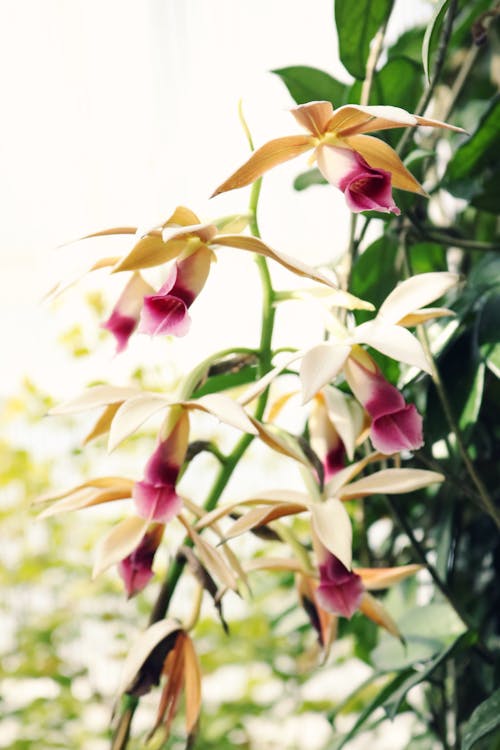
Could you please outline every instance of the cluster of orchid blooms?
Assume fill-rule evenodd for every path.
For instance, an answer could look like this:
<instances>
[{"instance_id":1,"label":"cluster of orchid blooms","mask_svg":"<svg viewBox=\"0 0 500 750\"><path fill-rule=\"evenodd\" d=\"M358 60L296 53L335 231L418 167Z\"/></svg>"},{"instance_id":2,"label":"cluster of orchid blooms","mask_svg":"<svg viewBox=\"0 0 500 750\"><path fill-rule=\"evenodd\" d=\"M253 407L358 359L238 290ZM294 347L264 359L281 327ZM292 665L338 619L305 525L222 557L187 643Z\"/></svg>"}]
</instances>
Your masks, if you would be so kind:
<instances>
[{"instance_id":1,"label":"cluster of orchid blooms","mask_svg":"<svg viewBox=\"0 0 500 750\"><path fill-rule=\"evenodd\" d=\"M199 564L220 587L218 595L247 581L248 572L258 569L284 569L296 572L300 595L315 612L314 622L324 649L328 648L338 616L350 618L358 609L398 637L397 625L370 591L384 588L418 571L418 564L395 568L361 569L352 567L352 527L344 502L375 494L410 492L443 480L437 472L400 468L399 454L423 446L422 419L413 404L407 404L401 392L387 381L365 345L417 370L430 372L430 365L417 338L408 328L451 312L427 306L457 284L457 275L445 272L416 275L396 286L371 320L355 327L345 310L374 310L372 305L338 288L330 276L271 248L260 239L219 223L202 223L191 210L179 206L165 223L139 236L135 228L116 228L91 235L134 234L133 248L123 257L102 259L93 268L110 267L113 272L130 272L130 278L104 326L115 336L118 352L124 350L134 332L156 335L183 336L189 332L189 309L202 290L219 247L231 247L260 254L320 286L327 310L327 339L305 351L295 352L234 398L221 392L192 399L182 384L178 398L134 388L98 386L53 410L56 415L100 407L101 412L91 437L108 434L111 451L156 413L165 412L155 449L145 465L141 480L100 476L70 490L42 499L54 501L41 514L47 516L121 499L131 499L132 514L110 530L97 549L95 575L116 563L129 597L144 588L153 576L152 565L166 525L177 518L186 530ZM382 129L422 125L460 130L444 123L414 116L398 108L349 105L334 110L329 102L312 102L291 111L306 133L273 140L254 152L248 161L217 189L214 194L251 184L272 167L308 151L328 182L341 189L352 212L372 209L400 214L392 198L392 187L426 194L389 145L367 134ZM272 489L255 496L220 505L209 513L182 495L177 486L190 441L190 414L197 410L214 415L217 419L255 437L302 466L306 491ZM241 563L228 542L237 536L299 513L310 518L310 542L297 557L263 558ZM279 398L266 421L256 419L251 412L252 402L296 363L303 403L310 404L307 428L310 448L304 452L298 439L273 424L276 416L291 394ZM190 640L177 621L165 620L149 629L149 637L130 656L125 691L153 646L174 631L181 633L169 662L194 659ZM142 270L167 264L166 277L157 292L142 276ZM223 544L211 545L201 533L208 527ZM395 456L394 467L373 471L373 464L386 461ZM354 460L358 447L364 446L363 458ZM220 528L220 520L233 518L233 522ZM368 465L371 472L358 478Z\"/></svg>"}]
</instances>

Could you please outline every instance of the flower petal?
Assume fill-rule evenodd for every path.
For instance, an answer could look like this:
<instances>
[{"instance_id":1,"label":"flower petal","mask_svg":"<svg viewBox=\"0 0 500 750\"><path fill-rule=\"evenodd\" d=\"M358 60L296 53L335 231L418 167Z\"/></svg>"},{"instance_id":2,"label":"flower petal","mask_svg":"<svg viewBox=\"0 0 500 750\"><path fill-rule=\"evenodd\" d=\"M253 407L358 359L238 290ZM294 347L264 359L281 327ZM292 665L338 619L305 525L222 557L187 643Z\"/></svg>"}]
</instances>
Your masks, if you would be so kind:
<instances>
[{"instance_id":1,"label":"flower petal","mask_svg":"<svg viewBox=\"0 0 500 750\"><path fill-rule=\"evenodd\" d=\"M324 502L311 504L312 527L322 545L333 555L350 571L352 560L352 524L344 506L337 498L330 498Z\"/></svg>"},{"instance_id":2,"label":"flower petal","mask_svg":"<svg viewBox=\"0 0 500 750\"><path fill-rule=\"evenodd\" d=\"M185 248L189 240L188 238L184 237L170 239L165 243L159 231L155 231L141 238L134 246L129 253L120 260L113 269L113 272L117 272L135 270L156 266L164 263L178 256Z\"/></svg>"},{"instance_id":3,"label":"flower petal","mask_svg":"<svg viewBox=\"0 0 500 750\"><path fill-rule=\"evenodd\" d=\"M416 574L424 566L416 564L400 566L389 568L355 568L354 570L361 578L366 589L369 590L378 590L386 588L395 584L411 575Z\"/></svg>"},{"instance_id":4,"label":"flower petal","mask_svg":"<svg viewBox=\"0 0 500 750\"><path fill-rule=\"evenodd\" d=\"M164 396L157 393L143 392L126 400L119 408L112 422L109 435L108 444L108 452L112 452L121 442L138 430L141 425L151 416L167 406L172 402Z\"/></svg>"},{"instance_id":5,"label":"flower petal","mask_svg":"<svg viewBox=\"0 0 500 750\"><path fill-rule=\"evenodd\" d=\"M222 246L227 246L256 253L269 258L277 262L291 272L303 277L309 278L320 283L325 284L334 289L338 288L336 282L320 272L296 258L287 255L274 250L258 238L241 235L220 235L214 239L214 244Z\"/></svg>"},{"instance_id":6,"label":"flower petal","mask_svg":"<svg viewBox=\"0 0 500 750\"><path fill-rule=\"evenodd\" d=\"M220 393L215 393L206 395L195 400L183 402L184 406L189 409L200 410L211 414L224 423L249 434L258 435L258 430L253 421L245 411L242 405L225 395Z\"/></svg>"},{"instance_id":7,"label":"flower petal","mask_svg":"<svg viewBox=\"0 0 500 750\"><path fill-rule=\"evenodd\" d=\"M366 616L378 625L385 628L390 633L400 640L401 638L401 634L394 620L391 616L379 601L369 593L365 591L360 601L359 610Z\"/></svg>"},{"instance_id":8,"label":"flower petal","mask_svg":"<svg viewBox=\"0 0 500 750\"><path fill-rule=\"evenodd\" d=\"M374 106L349 104L336 109L328 124L328 131L343 136L389 128L413 126L417 125L417 117L398 107L390 106Z\"/></svg>"},{"instance_id":9,"label":"flower petal","mask_svg":"<svg viewBox=\"0 0 500 750\"><path fill-rule=\"evenodd\" d=\"M358 608L364 592L364 587L359 575L347 569L335 556L330 554L319 564L320 582L316 595L320 606L327 611L350 619Z\"/></svg>"},{"instance_id":10,"label":"flower petal","mask_svg":"<svg viewBox=\"0 0 500 750\"><path fill-rule=\"evenodd\" d=\"M313 141L312 136L296 135L275 139L267 143L255 151L247 162L235 172L215 190L211 197L227 191L243 187L252 183L271 168L302 154L313 147Z\"/></svg>"},{"instance_id":11,"label":"flower petal","mask_svg":"<svg viewBox=\"0 0 500 750\"><path fill-rule=\"evenodd\" d=\"M343 142L348 146L359 153L372 168L384 170L391 174L391 180L393 187L424 195L428 195L420 184L406 168L400 158L390 146L378 138L364 135L354 135L343 138Z\"/></svg>"},{"instance_id":12,"label":"flower petal","mask_svg":"<svg viewBox=\"0 0 500 750\"><path fill-rule=\"evenodd\" d=\"M124 665L123 672L118 692L122 694L131 689L136 679L137 674L155 648L170 635L182 629L178 620L172 619L164 619L155 623L140 635L137 640L127 654Z\"/></svg>"},{"instance_id":13,"label":"flower petal","mask_svg":"<svg viewBox=\"0 0 500 750\"><path fill-rule=\"evenodd\" d=\"M131 516L112 528L98 543L96 551L96 557L93 570L92 577L95 578L105 570L111 566L119 562L129 555L139 544L143 538L148 526L148 521L136 516Z\"/></svg>"},{"instance_id":14,"label":"flower petal","mask_svg":"<svg viewBox=\"0 0 500 750\"><path fill-rule=\"evenodd\" d=\"M417 367L426 372L431 373L431 367L419 341L408 330L397 325L387 324L381 319L372 320L357 326L353 333L353 342L358 343L365 343L384 354L398 361Z\"/></svg>"},{"instance_id":15,"label":"flower petal","mask_svg":"<svg viewBox=\"0 0 500 750\"><path fill-rule=\"evenodd\" d=\"M392 468L382 470L359 480L339 489L339 497L343 500L361 498L373 494L393 494L408 493L444 481L445 477L441 474L432 471L416 469L406 469Z\"/></svg>"},{"instance_id":16,"label":"flower petal","mask_svg":"<svg viewBox=\"0 0 500 750\"><path fill-rule=\"evenodd\" d=\"M88 389L82 394L77 397L64 402L49 411L49 415L60 415L83 411L123 401L130 397L137 395L141 392L139 388L111 386L107 385L93 387Z\"/></svg>"},{"instance_id":17,"label":"flower petal","mask_svg":"<svg viewBox=\"0 0 500 750\"><path fill-rule=\"evenodd\" d=\"M444 295L450 289L458 283L459 279L458 274L449 272L433 272L416 275L403 281L389 294L380 308L377 317L382 317L386 323L398 323L407 315L416 311Z\"/></svg>"},{"instance_id":18,"label":"flower petal","mask_svg":"<svg viewBox=\"0 0 500 750\"><path fill-rule=\"evenodd\" d=\"M316 346L309 350L304 356L301 363L300 372L300 377L302 385L304 404L308 401L319 391L337 375L342 368L351 350L351 345L340 342L333 343L323 343Z\"/></svg>"},{"instance_id":19,"label":"flower petal","mask_svg":"<svg viewBox=\"0 0 500 750\"><path fill-rule=\"evenodd\" d=\"M173 472L171 483L167 483L166 479L161 483L154 483L145 479L134 484L133 497L136 510L139 516L148 522L155 521L165 524L174 518L180 511L182 507L182 500L177 494L175 490L175 481L178 472L176 472L175 477Z\"/></svg>"},{"instance_id":20,"label":"flower petal","mask_svg":"<svg viewBox=\"0 0 500 750\"><path fill-rule=\"evenodd\" d=\"M313 101L291 109L290 111L300 125L311 132L312 135L319 136L326 132L328 124L332 117L334 111L331 103L326 101Z\"/></svg>"},{"instance_id":21,"label":"flower petal","mask_svg":"<svg viewBox=\"0 0 500 750\"><path fill-rule=\"evenodd\" d=\"M323 392L325 399L329 418L330 418L338 432L346 449L349 460L353 460L354 451L356 440L361 431L363 424L363 414L361 409L358 404L336 388L330 387L326 387Z\"/></svg>"}]
</instances>

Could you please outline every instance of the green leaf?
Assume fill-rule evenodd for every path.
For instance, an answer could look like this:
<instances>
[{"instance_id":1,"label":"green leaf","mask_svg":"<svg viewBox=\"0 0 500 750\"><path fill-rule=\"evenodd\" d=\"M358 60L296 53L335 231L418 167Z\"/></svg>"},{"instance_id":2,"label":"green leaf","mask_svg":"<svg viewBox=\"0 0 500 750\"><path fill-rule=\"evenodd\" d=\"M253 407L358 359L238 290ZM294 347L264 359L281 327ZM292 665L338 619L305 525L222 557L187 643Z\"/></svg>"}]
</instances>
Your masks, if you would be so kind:
<instances>
[{"instance_id":1,"label":"green leaf","mask_svg":"<svg viewBox=\"0 0 500 750\"><path fill-rule=\"evenodd\" d=\"M461 750L471 750L476 742L500 728L500 689L498 689L475 709L464 728Z\"/></svg>"},{"instance_id":2,"label":"green leaf","mask_svg":"<svg viewBox=\"0 0 500 750\"><path fill-rule=\"evenodd\" d=\"M419 684L427 680L439 666L457 653L467 650L470 646L477 642L477 634L473 632L466 632L460 636L447 648L443 651L428 664L424 670L415 672L406 679L399 688L386 703L384 707L390 719L395 717L403 700L410 689Z\"/></svg>"},{"instance_id":3,"label":"green leaf","mask_svg":"<svg viewBox=\"0 0 500 750\"><path fill-rule=\"evenodd\" d=\"M257 370L256 366L247 366L236 372L231 372L219 375L215 375L208 378L193 394L193 398L198 398L204 395L221 392L228 389L255 382L257 378Z\"/></svg>"},{"instance_id":4,"label":"green leaf","mask_svg":"<svg viewBox=\"0 0 500 750\"><path fill-rule=\"evenodd\" d=\"M339 42L339 56L347 71L356 78L361 80L365 78L366 67L371 41L381 27L389 18L393 5L393 0L358 0L354 2L346 2L346 0L334 0L334 13Z\"/></svg>"},{"instance_id":5,"label":"green leaf","mask_svg":"<svg viewBox=\"0 0 500 750\"><path fill-rule=\"evenodd\" d=\"M486 205L488 210L498 209L498 192L500 185L500 173L497 156L500 149L500 97L496 97L482 118L474 134L456 150L449 164L443 182L443 186L456 196L469 200L473 199L480 204Z\"/></svg>"},{"instance_id":6,"label":"green leaf","mask_svg":"<svg viewBox=\"0 0 500 750\"><path fill-rule=\"evenodd\" d=\"M342 750L345 746L357 733L360 728L376 709L383 705L408 677L408 671L404 670L399 673L391 680L379 691L374 700L371 701L360 714L350 731L341 739L339 743L335 745L335 750Z\"/></svg>"},{"instance_id":7,"label":"green leaf","mask_svg":"<svg viewBox=\"0 0 500 750\"><path fill-rule=\"evenodd\" d=\"M376 668L382 670L393 670L402 669L418 662L428 660L447 647L459 636L465 632L465 626L451 606L446 601L413 608L407 611L398 621L398 626L406 641L405 647L400 642L386 634L382 634L379 644L372 654L373 663Z\"/></svg>"},{"instance_id":8,"label":"green leaf","mask_svg":"<svg viewBox=\"0 0 500 750\"><path fill-rule=\"evenodd\" d=\"M409 29L402 34L392 46L388 49L387 54L389 60L395 57L405 57L417 62L420 68L422 57L422 45L424 30L423 26Z\"/></svg>"},{"instance_id":9,"label":"green leaf","mask_svg":"<svg viewBox=\"0 0 500 750\"><path fill-rule=\"evenodd\" d=\"M384 236L371 244L358 258L353 267L350 290L353 294L369 301L378 308L389 293L394 288L401 278L397 268L396 257L398 248L396 238ZM358 323L371 318L372 314L362 312L356 316Z\"/></svg>"},{"instance_id":10,"label":"green leaf","mask_svg":"<svg viewBox=\"0 0 500 750\"><path fill-rule=\"evenodd\" d=\"M296 104L303 104L312 101L321 100L330 101L335 108L344 103L347 87L324 71L313 67L305 66L292 66L283 68L270 71L279 76L285 84Z\"/></svg>"},{"instance_id":11,"label":"green leaf","mask_svg":"<svg viewBox=\"0 0 500 750\"><path fill-rule=\"evenodd\" d=\"M313 185L324 185L328 184L326 179L322 175L318 168L313 168L297 176L293 183L294 190L300 191L304 190Z\"/></svg>"},{"instance_id":12,"label":"green leaf","mask_svg":"<svg viewBox=\"0 0 500 750\"><path fill-rule=\"evenodd\" d=\"M439 367L443 381L446 385L447 394L452 411L462 430L471 430L474 426L482 402L484 382L484 364L480 359L473 331L467 330L454 340L439 359ZM424 427L424 432L430 442L443 438L449 431L449 427L445 418L441 404L434 386L431 382L429 387Z\"/></svg>"},{"instance_id":13,"label":"green leaf","mask_svg":"<svg viewBox=\"0 0 500 750\"><path fill-rule=\"evenodd\" d=\"M426 80L429 85L430 82L430 59L437 45L440 29L448 6L449 0L441 0L436 6L433 14L425 32L422 47L422 61Z\"/></svg>"}]
</instances>

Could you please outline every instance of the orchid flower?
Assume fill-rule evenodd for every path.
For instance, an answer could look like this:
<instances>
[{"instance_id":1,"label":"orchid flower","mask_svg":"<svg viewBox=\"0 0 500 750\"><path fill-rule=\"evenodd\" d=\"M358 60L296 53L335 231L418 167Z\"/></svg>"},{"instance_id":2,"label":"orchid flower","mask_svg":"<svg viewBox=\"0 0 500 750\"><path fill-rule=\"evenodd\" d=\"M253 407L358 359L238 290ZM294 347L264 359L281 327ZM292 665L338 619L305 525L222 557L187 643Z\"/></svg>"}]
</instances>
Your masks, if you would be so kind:
<instances>
[{"instance_id":1,"label":"orchid flower","mask_svg":"<svg viewBox=\"0 0 500 750\"><path fill-rule=\"evenodd\" d=\"M356 401L339 390L330 386L325 386L322 391L316 394L313 400L311 411L308 422L311 447L321 460L324 472L324 480L328 481L335 473L344 467L346 455L352 461L356 442L363 429L363 411Z\"/></svg>"},{"instance_id":2,"label":"orchid flower","mask_svg":"<svg viewBox=\"0 0 500 750\"><path fill-rule=\"evenodd\" d=\"M354 568L350 570L334 555L324 548L322 544L313 537L315 550L318 560L319 584L316 590L316 599L321 609L331 614L344 617L350 619L356 611L360 611L379 625L385 628L396 637L401 637L397 625L382 604L370 594L368 590L379 590L392 585L418 572L422 567L417 564L413 564L391 568Z\"/></svg>"},{"instance_id":3,"label":"orchid flower","mask_svg":"<svg viewBox=\"0 0 500 750\"><path fill-rule=\"evenodd\" d=\"M199 218L188 208L179 206L165 222L144 232L134 227L120 227L103 230L86 236L80 239L119 235L134 235L136 240L130 251L124 257L112 257L101 259L90 270L97 270L109 266L113 273L138 270L158 266L182 256L186 257L203 247L214 251L221 247L229 247L259 254L278 263L288 270L298 275L326 285L336 290L337 286L332 279L299 260L274 250L259 238L237 234L230 234L220 230L213 223L201 223ZM356 299L351 294L347 301L344 297L342 305L354 310Z\"/></svg>"},{"instance_id":4,"label":"orchid flower","mask_svg":"<svg viewBox=\"0 0 500 750\"><path fill-rule=\"evenodd\" d=\"M365 134L379 130L402 127L426 126L443 128L464 133L462 129L445 123L411 114L401 108L389 106L364 106L349 104L334 110L330 102L317 101L305 104L290 110L298 123L307 130L309 134L283 137L270 141L253 153L249 160L216 189L214 195L251 184L271 168L313 149L312 161L316 161L321 172L327 181L344 192L348 206L354 212L372 209L384 212L401 213L392 200L392 187L426 195L424 189L405 167L396 152L384 142Z\"/></svg>"},{"instance_id":5,"label":"orchid flower","mask_svg":"<svg viewBox=\"0 0 500 750\"><path fill-rule=\"evenodd\" d=\"M150 296L145 296L138 332L152 335L167 334L182 336L188 332L191 320L188 313L188 309L201 291L207 279L213 254L207 247L201 247L188 256L176 261L167 279L157 293Z\"/></svg>"},{"instance_id":6,"label":"orchid flower","mask_svg":"<svg viewBox=\"0 0 500 750\"><path fill-rule=\"evenodd\" d=\"M164 524L155 523L148 530L136 548L118 563L118 571L123 580L128 597L130 598L145 588L153 576L152 564L157 550L162 538L164 530Z\"/></svg>"},{"instance_id":7,"label":"orchid flower","mask_svg":"<svg viewBox=\"0 0 500 750\"><path fill-rule=\"evenodd\" d=\"M372 358L360 346L354 346L344 365L344 374L352 391L371 417L370 437L374 448L384 454L390 454L405 450L415 450L423 446L422 418L413 404L407 405L401 393L384 378L380 369Z\"/></svg>"},{"instance_id":8,"label":"orchid flower","mask_svg":"<svg viewBox=\"0 0 500 750\"><path fill-rule=\"evenodd\" d=\"M140 273L134 272L124 289L111 313L110 317L103 323L101 327L111 332L114 336L117 342L116 354L122 352L126 347L129 339L138 324L143 303L145 296L154 292L153 288L143 279Z\"/></svg>"},{"instance_id":9,"label":"orchid flower","mask_svg":"<svg viewBox=\"0 0 500 750\"><path fill-rule=\"evenodd\" d=\"M187 413L180 406L171 410L164 427L156 449L148 461L144 470L144 478L134 484L133 497L137 513L140 517L160 522L166 523L178 514L182 506L182 500L177 494L175 488L176 481L187 451L189 436L189 419Z\"/></svg>"},{"instance_id":10,"label":"orchid flower","mask_svg":"<svg viewBox=\"0 0 500 750\"><path fill-rule=\"evenodd\" d=\"M413 325L430 317L450 313L446 310L430 310L422 306L440 297L458 282L457 274L446 272L436 272L417 275L404 281L391 292L380 308L375 318L349 330L332 317L331 326L332 330L330 340L315 346L305 353L302 359L300 371L304 402L308 401L326 384L333 380L344 367L354 347L360 344L367 344L382 353L398 361L418 368L426 372L430 372L430 365L419 341L404 326Z\"/></svg>"}]
</instances>

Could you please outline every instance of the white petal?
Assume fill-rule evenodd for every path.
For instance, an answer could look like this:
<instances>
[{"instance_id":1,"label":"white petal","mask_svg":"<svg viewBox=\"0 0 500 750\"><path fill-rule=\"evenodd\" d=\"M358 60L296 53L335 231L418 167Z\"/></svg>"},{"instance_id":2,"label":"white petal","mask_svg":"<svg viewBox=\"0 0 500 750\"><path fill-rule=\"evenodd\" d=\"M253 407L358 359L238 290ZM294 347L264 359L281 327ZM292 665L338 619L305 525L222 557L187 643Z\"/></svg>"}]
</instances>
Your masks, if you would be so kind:
<instances>
[{"instance_id":1,"label":"white petal","mask_svg":"<svg viewBox=\"0 0 500 750\"><path fill-rule=\"evenodd\" d=\"M345 108L355 109L370 115L370 116L384 119L399 123L403 125L413 126L417 124L417 119L414 115L399 107L384 105L376 106L366 105L368 106L349 104L335 110L335 115L339 115L341 111Z\"/></svg>"},{"instance_id":2,"label":"white petal","mask_svg":"<svg viewBox=\"0 0 500 750\"><path fill-rule=\"evenodd\" d=\"M92 387L74 399L69 400L50 410L49 415L59 415L82 411L91 409L117 402L123 401L141 392L139 388L120 387L105 385Z\"/></svg>"},{"instance_id":3,"label":"white petal","mask_svg":"<svg viewBox=\"0 0 500 750\"><path fill-rule=\"evenodd\" d=\"M170 404L169 400L160 394L144 392L126 400L119 408L114 417L110 428L108 444L108 451L111 452L124 440L131 435L151 416Z\"/></svg>"},{"instance_id":4,"label":"white petal","mask_svg":"<svg viewBox=\"0 0 500 750\"><path fill-rule=\"evenodd\" d=\"M311 505L312 523L315 532L323 546L339 559L346 568L350 570L352 563L352 528L350 519L343 504L337 498L331 498L322 503L315 503Z\"/></svg>"},{"instance_id":5,"label":"white petal","mask_svg":"<svg viewBox=\"0 0 500 750\"><path fill-rule=\"evenodd\" d=\"M433 484L444 481L444 476L436 472L416 469L400 469L394 468L382 470L374 474L365 477L348 485L339 491L339 495L344 499L360 497L372 494L395 494L411 492Z\"/></svg>"},{"instance_id":6,"label":"white petal","mask_svg":"<svg viewBox=\"0 0 500 750\"><path fill-rule=\"evenodd\" d=\"M311 399L319 390L333 379L340 371L351 350L351 346L344 343L334 342L336 343L323 343L316 346L309 350L303 357L300 369L300 375L303 392L303 402L305 403Z\"/></svg>"},{"instance_id":7,"label":"white petal","mask_svg":"<svg viewBox=\"0 0 500 750\"><path fill-rule=\"evenodd\" d=\"M129 555L140 543L148 527L149 521L137 516L132 516L125 519L109 531L107 535L100 540L97 546L96 555L92 576L94 578L111 566L119 562Z\"/></svg>"},{"instance_id":8,"label":"white petal","mask_svg":"<svg viewBox=\"0 0 500 750\"><path fill-rule=\"evenodd\" d=\"M381 306L377 317L382 317L386 323L397 323L408 314L417 310L442 296L446 292L458 283L459 278L457 274L446 272L436 272L416 275L400 283L389 295Z\"/></svg>"},{"instance_id":9,"label":"white petal","mask_svg":"<svg viewBox=\"0 0 500 750\"><path fill-rule=\"evenodd\" d=\"M316 156L318 168L327 181L335 187L339 187L340 182L348 175L357 168L357 162L354 153L351 149L325 145L319 145L316 150Z\"/></svg>"},{"instance_id":10,"label":"white petal","mask_svg":"<svg viewBox=\"0 0 500 750\"><path fill-rule=\"evenodd\" d=\"M139 636L136 642L128 652L125 662L121 681L118 693L121 695L131 686L138 672L148 657L157 645L172 633L181 629L179 622L173 619L165 619L155 623Z\"/></svg>"},{"instance_id":11,"label":"white petal","mask_svg":"<svg viewBox=\"0 0 500 750\"><path fill-rule=\"evenodd\" d=\"M335 427L346 449L348 457L352 461L354 453L355 443L356 439L360 432L363 422L363 411L361 406L355 401L347 396L338 389L331 387L326 387L323 392L325 397L328 411L328 415Z\"/></svg>"},{"instance_id":12,"label":"white petal","mask_svg":"<svg viewBox=\"0 0 500 750\"><path fill-rule=\"evenodd\" d=\"M222 394L218 393L214 393L202 397L196 400L185 402L185 406L192 409L198 409L209 413L216 417L222 422L244 432L255 435L258 431L241 405L241 404Z\"/></svg>"},{"instance_id":13,"label":"white petal","mask_svg":"<svg viewBox=\"0 0 500 750\"><path fill-rule=\"evenodd\" d=\"M365 343L384 354L398 361L417 367L426 372L431 373L431 367L419 342L408 330L400 326L386 323L382 320L375 319L359 325L353 332L353 342L358 343Z\"/></svg>"},{"instance_id":14,"label":"white petal","mask_svg":"<svg viewBox=\"0 0 500 750\"><path fill-rule=\"evenodd\" d=\"M296 352L282 360L281 364L275 367L267 373L246 390L238 400L238 403L244 406L248 404L264 392L277 376L291 364L303 356L303 352Z\"/></svg>"}]
</instances>

